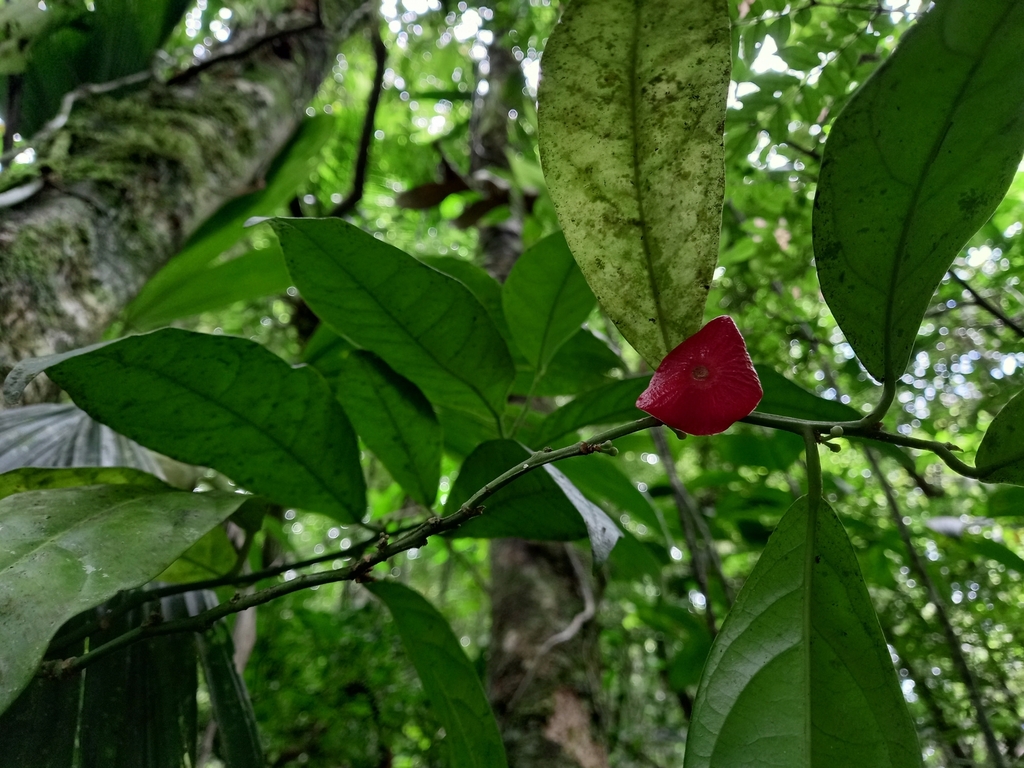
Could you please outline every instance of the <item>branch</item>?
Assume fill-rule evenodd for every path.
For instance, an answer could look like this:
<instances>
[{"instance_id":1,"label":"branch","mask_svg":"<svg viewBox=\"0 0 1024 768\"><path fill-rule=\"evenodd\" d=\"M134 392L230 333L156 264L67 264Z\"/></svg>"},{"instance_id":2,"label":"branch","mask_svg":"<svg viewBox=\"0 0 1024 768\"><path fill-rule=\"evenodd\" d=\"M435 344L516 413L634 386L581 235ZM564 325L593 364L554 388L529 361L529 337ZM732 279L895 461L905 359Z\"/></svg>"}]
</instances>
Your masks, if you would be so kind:
<instances>
[{"instance_id":1,"label":"branch","mask_svg":"<svg viewBox=\"0 0 1024 768\"><path fill-rule=\"evenodd\" d=\"M1004 465L999 464L981 469L968 465L955 456L953 452L961 450L953 444L884 432L879 425L865 426L862 421L833 423L800 419L755 412L741 420L742 422L770 428L779 429L802 435L808 430L820 434L829 433L836 437L858 437L905 447L929 451L935 454L954 471L966 477L979 479ZM839 430L838 434L832 434L835 429Z\"/></svg>"},{"instance_id":2,"label":"branch","mask_svg":"<svg viewBox=\"0 0 1024 768\"><path fill-rule=\"evenodd\" d=\"M77 100L89 96L105 94L132 85L141 84L153 78L152 71L146 70L120 78L99 84L85 84L65 94L57 114L52 118L38 131L34 134L26 145L12 148L0 156L0 165L6 166L11 160L31 146L42 144L50 138L66 124Z\"/></svg>"},{"instance_id":3,"label":"branch","mask_svg":"<svg viewBox=\"0 0 1024 768\"><path fill-rule=\"evenodd\" d=\"M993 730L976 680L968 664L959 639L950 619L947 607L913 543L909 529L905 523L893 489L882 471L874 452L868 447L864 451L883 490L891 516L907 551L910 566L926 590L930 602L935 606L936 614L943 629L954 666L967 690L976 714L978 725L983 734L994 768L1005 768L1005 763Z\"/></svg>"},{"instance_id":4,"label":"branch","mask_svg":"<svg viewBox=\"0 0 1024 768\"><path fill-rule=\"evenodd\" d=\"M387 51L378 27L374 26L372 34L372 42L376 64L375 76L368 101L362 134L359 142L351 192L329 215L336 217L341 217L351 213L362 199L369 163L370 147L374 132L375 118L382 91L387 58Z\"/></svg>"},{"instance_id":5,"label":"branch","mask_svg":"<svg viewBox=\"0 0 1024 768\"><path fill-rule=\"evenodd\" d=\"M948 274L957 283L970 294L973 299L975 304L983 308L1004 324L1003 325L1011 330L1020 338L1024 338L1024 328L1011 318L1000 308L984 297L972 286L951 269Z\"/></svg>"},{"instance_id":6,"label":"branch","mask_svg":"<svg viewBox=\"0 0 1024 768\"><path fill-rule=\"evenodd\" d=\"M431 537L451 531L484 512L483 501L521 476L539 467L562 459L602 452L615 452L611 440L656 426L660 423L652 417L646 417L595 435L590 442L581 442L556 450L547 449L536 452L477 491L454 513L446 517L433 517L399 536L390 544L386 535L382 535L374 551L366 554L357 562L346 568L303 575L292 580L245 596L237 594L229 601L187 619L140 626L80 656L58 661L44 662L37 674L54 677L65 676L138 641L152 637L192 631L203 632L212 627L219 619L303 589L343 581L370 581L372 568L403 552L424 546Z\"/></svg>"},{"instance_id":7,"label":"branch","mask_svg":"<svg viewBox=\"0 0 1024 768\"><path fill-rule=\"evenodd\" d=\"M168 79L168 85L177 85L187 81L206 70L227 61L245 59L258 49L268 43L275 44L284 44L289 36L323 28L320 19L316 17L310 18L308 14L292 14L284 21L269 26L264 22L260 23L258 28L240 36L230 44L222 45L216 54L196 63ZM288 23L297 17L296 23Z\"/></svg>"},{"instance_id":8,"label":"branch","mask_svg":"<svg viewBox=\"0 0 1024 768\"><path fill-rule=\"evenodd\" d=\"M698 546L695 517L700 514L694 501L681 481L675 468L675 461L664 435L664 429L652 429L651 436L664 469L668 477L689 553L694 575L699 588L705 599L705 618L712 638L717 634L717 624L711 597L707 573L707 561L706 550Z\"/></svg>"},{"instance_id":9,"label":"branch","mask_svg":"<svg viewBox=\"0 0 1024 768\"><path fill-rule=\"evenodd\" d=\"M50 651L58 651L82 640L108 625L111 621L148 602L170 596L228 586L247 586L289 571L299 570L327 561L359 556L381 539L375 537L352 544L347 548L338 551L245 574L231 574L207 580L171 585L150 590L137 590L127 594L117 607L104 613L97 621L83 626L71 633L55 638L50 647ZM390 536L400 535L412 530L414 526L391 532Z\"/></svg>"}]
</instances>

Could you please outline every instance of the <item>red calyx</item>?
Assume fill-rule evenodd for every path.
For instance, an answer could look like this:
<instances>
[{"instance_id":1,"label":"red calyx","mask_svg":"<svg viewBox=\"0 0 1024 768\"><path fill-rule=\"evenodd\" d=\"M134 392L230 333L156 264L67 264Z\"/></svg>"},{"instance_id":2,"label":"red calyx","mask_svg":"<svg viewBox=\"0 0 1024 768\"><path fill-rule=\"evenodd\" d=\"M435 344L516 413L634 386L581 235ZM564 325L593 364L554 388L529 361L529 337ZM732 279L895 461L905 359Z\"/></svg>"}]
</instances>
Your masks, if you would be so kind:
<instances>
[{"instance_id":1,"label":"red calyx","mask_svg":"<svg viewBox=\"0 0 1024 768\"><path fill-rule=\"evenodd\" d=\"M671 427L694 435L708 435L723 432L734 423L750 414L761 400L763 392L743 338L733 320L726 315L710 321L695 334L684 341L666 356L655 373L650 384L637 401L636 406Z\"/></svg>"}]
</instances>

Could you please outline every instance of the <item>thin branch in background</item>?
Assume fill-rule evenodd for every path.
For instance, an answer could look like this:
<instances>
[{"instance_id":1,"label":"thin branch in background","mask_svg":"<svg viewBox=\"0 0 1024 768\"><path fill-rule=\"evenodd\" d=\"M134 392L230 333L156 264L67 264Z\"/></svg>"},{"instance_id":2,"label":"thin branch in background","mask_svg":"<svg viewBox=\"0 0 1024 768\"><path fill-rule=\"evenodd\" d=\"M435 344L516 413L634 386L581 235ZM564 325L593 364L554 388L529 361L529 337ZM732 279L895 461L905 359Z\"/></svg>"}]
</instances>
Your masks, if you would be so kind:
<instances>
[{"instance_id":1,"label":"thin branch in background","mask_svg":"<svg viewBox=\"0 0 1024 768\"><path fill-rule=\"evenodd\" d=\"M1018 337L1024 339L1024 328L1010 317L1000 308L995 304L983 296L971 285L951 269L948 273L954 282L958 284L971 295L974 303L984 309L991 314L997 319L1006 327L1013 331Z\"/></svg>"},{"instance_id":2,"label":"thin branch in background","mask_svg":"<svg viewBox=\"0 0 1024 768\"><path fill-rule=\"evenodd\" d=\"M932 719L935 732L934 738L945 755L948 766L972 766L973 762L968 758L968 752L958 738L959 729L950 722L930 686L926 675L918 674L914 667L912 656L904 650L904 646L900 637L891 632L890 639L908 671L911 679L915 684L914 691L924 705ZM907 613L915 623L920 624L923 633L929 633L931 628L912 604Z\"/></svg>"},{"instance_id":3,"label":"thin branch in background","mask_svg":"<svg viewBox=\"0 0 1024 768\"><path fill-rule=\"evenodd\" d=\"M246 59L257 49L267 44L276 45L283 45L287 37L298 35L323 28L321 20L306 13L284 15L282 21L272 24L263 21L254 28L235 36L232 42L218 47L211 56L201 61L197 61L186 69L169 78L167 85L177 85L192 79L202 72L225 61Z\"/></svg>"},{"instance_id":4,"label":"thin branch in background","mask_svg":"<svg viewBox=\"0 0 1024 768\"><path fill-rule=\"evenodd\" d=\"M575 637L587 622L593 619L596 614L596 603L587 573L577 553L571 544L566 544L565 548L573 567L584 603L583 610L577 613L566 627L548 638L538 649L525 675L507 705L509 710L514 709L535 678L540 662L555 646L567 642Z\"/></svg>"},{"instance_id":5,"label":"thin branch in background","mask_svg":"<svg viewBox=\"0 0 1024 768\"><path fill-rule=\"evenodd\" d=\"M374 79L367 105L363 128L358 147L353 179L352 192L329 214L334 217L342 217L351 213L363 197L370 156L370 149L374 133L375 118L382 92L387 59L387 50L376 23L371 33L376 66Z\"/></svg>"},{"instance_id":6,"label":"thin branch in background","mask_svg":"<svg viewBox=\"0 0 1024 768\"><path fill-rule=\"evenodd\" d=\"M20 123L23 77L18 74L12 74L7 76L7 93L3 111L4 125L4 133L2 143L2 151L6 153L13 149L15 134L18 130L18 124Z\"/></svg>"},{"instance_id":7,"label":"thin branch in background","mask_svg":"<svg viewBox=\"0 0 1024 768\"><path fill-rule=\"evenodd\" d=\"M891 517L896 526L902 541L907 551L910 568L925 588L930 602L935 606L936 614L943 629L954 667L967 690L974 709L978 725L984 737L991 761L995 768L1005 768L1006 764L987 714L986 707L976 680L968 664L955 629L949 617L949 611L912 540L909 529L904 521L895 493L882 470L873 449L865 448L865 453L874 474L883 490Z\"/></svg>"},{"instance_id":8,"label":"thin branch in background","mask_svg":"<svg viewBox=\"0 0 1024 768\"><path fill-rule=\"evenodd\" d=\"M705 601L705 617L711 636L717 635L717 624L708 583L708 561L711 559L707 550L708 543L704 541L704 546L699 545L697 539L697 517L700 513L694 501L682 483L675 468L675 461L661 427L651 431L651 436L673 492L673 496L678 512L695 578ZM719 566L719 574L728 597L728 587Z\"/></svg>"},{"instance_id":9,"label":"thin branch in background","mask_svg":"<svg viewBox=\"0 0 1024 768\"><path fill-rule=\"evenodd\" d=\"M36 134L31 137L29 146L37 146L44 143L65 125L77 100L89 96L105 94L126 87L143 83L152 79L153 75L152 71L147 70L103 83L96 84L90 83L82 85L64 95L59 109L56 115L47 122ZM4 166L28 147L13 147L0 156L0 164Z\"/></svg>"},{"instance_id":10,"label":"thin branch in background","mask_svg":"<svg viewBox=\"0 0 1024 768\"><path fill-rule=\"evenodd\" d=\"M795 142L790 137L785 139L784 144L817 162L821 162L821 154L817 149L804 147Z\"/></svg>"}]
</instances>

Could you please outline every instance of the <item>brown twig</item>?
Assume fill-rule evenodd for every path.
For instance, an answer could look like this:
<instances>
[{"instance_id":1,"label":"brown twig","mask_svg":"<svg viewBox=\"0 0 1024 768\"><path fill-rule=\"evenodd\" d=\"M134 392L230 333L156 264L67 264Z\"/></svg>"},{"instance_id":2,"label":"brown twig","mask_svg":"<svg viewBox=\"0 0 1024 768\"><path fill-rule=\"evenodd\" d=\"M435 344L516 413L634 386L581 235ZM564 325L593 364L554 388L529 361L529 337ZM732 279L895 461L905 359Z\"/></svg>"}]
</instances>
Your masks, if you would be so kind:
<instances>
[{"instance_id":1,"label":"brown twig","mask_svg":"<svg viewBox=\"0 0 1024 768\"><path fill-rule=\"evenodd\" d=\"M454 530L469 520L483 513L482 503L493 494L519 477L542 466L562 459L598 452L613 452L612 440L656 426L660 423L651 416L610 429L594 436L590 442L582 442L556 450L544 450L534 453L477 491L454 513L445 517L433 517L392 540L384 533L374 547L349 567L307 574L249 595L236 594L231 600L187 619L140 626L80 656L42 663L37 674L53 677L63 677L138 641L152 637L187 632L205 632L221 618L273 600L296 591L342 581L364 581L372 579L371 572L374 567L403 552L424 546L431 537Z\"/></svg>"},{"instance_id":2,"label":"brown twig","mask_svg":"<svg viewBox=\"0 0 1024 768\"><path fill-rule=\"evenodd\" d=\"M705 599L705 618L712 638L717 634L717 624L708 582L708 553L705 548L698 545L696 516L700 514L694 501L681 481L675 469L675 461L664 435L664 430L659 428L651 431L651 436L673 492L673 496L678 512L692 566L693 572L699 588Z\"/></svg>"},{"instance_id":3,"label":"brown twig","mask_svg":"<svg viewBox=\"0 0 1024 768\"><path fill-rule=\"evenodd\" d=\"M1024 328L1006 314L1003 310L980 294L976 289L954 271L951 270L948 274L958 284L971 295L974 303L987 311L1000 321L1003 325L1011 330L1020 338L1024 338Z\"/></svg>"},{"instance_id":4,"label":"brown twig","mask_svg":"<svg viewBox=\"0 0 1024 768\"><path fill-rule=\"evenodd\" d=\"M374 132L375 118L382 92L387 59L387 50L378 27L374 25L371 34L376 66L374 79L367 105L363 128L358 147L351 192L342 202L337 205L330 215L334 217L343 217L352 212L363 196L370 157L370 149Z\"/></svg>"},{"instance_id":5,"label":"brown twig","mask_svg":"<svg viewBox=\"0 0 1024 768\"><path fill-rule=\"evenodd\" d=\"M958 637L949 616L948 608L926 568L920 555L913 543L909 529L905 523L893 489L884 474L874 452L869 448L865 448L865 453L884 493L891 516L907 552L910 567L925 588L929 601L934 605L937 617L942 627L954 666L967 690L974 709L979 728L983 734L994 768L1005 768L1005 761L989 719L977 682L968 664Z\"/></svg>"}]
</instances>

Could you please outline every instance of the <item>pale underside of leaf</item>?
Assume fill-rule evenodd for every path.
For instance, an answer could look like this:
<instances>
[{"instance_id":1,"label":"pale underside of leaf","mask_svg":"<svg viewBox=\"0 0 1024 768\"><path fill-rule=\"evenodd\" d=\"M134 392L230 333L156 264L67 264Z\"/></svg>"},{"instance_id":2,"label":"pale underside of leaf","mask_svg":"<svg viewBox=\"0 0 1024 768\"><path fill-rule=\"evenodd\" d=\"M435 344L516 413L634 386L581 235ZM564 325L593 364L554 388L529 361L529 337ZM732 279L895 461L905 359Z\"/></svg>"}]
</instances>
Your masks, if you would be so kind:
<instances>
[{"instance_id":1,"label":"pale underside of leaf","mask_svg":"<svg viewBox=\"0 0 1024 768\"><path fill-rule=\"evenodd\" d=\"M726 5L718 0L632 0L579 0L568 7L545 50L539 114L541 155L548 184L568 243L595 295L622 333L652 367L700 326L718 252L724 184L723 130L730 70L730 34Z\"/></svg>"},{"instance_id":2,"label":"pale underside of leaf","mask_svg":"<svg viewBox=\"0 0 1024 768\"><path fill-rule=\"evenodd\" d=\"M117 485L24 492L0 500L0 523L4 544L0 551L0 712L7 708L31 678L51 637L68 618L111 597L120 590L137 587L151 580L208 531L228 517L246 500L239 494L199 494L145 486Z\"/></svg>"}]
</instances>

